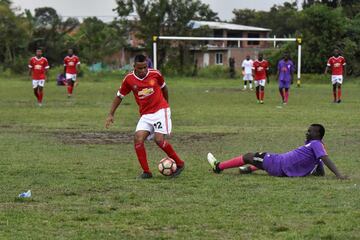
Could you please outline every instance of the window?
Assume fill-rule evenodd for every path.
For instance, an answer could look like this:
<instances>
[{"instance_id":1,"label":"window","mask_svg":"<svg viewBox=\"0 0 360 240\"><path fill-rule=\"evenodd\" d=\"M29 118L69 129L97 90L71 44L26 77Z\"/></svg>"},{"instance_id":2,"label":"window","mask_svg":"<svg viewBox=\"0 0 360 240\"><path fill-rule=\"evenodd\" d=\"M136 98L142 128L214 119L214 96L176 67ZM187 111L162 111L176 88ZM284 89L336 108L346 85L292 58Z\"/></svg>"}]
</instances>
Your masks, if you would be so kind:
<instances>
[{"instance_id":1,"label":"window","mask_svg":"<svg viewBox=\"0 0 360 240\"><path fill-rule=\"evenodd\" d=\"M223 63L223 54L221 53L216 53L215 59L215 63L218 65L222 65Z\"/></svg>"},{"instance_id":2,"label":"window","mask_svg":"<svg viewBox=\"0 0 360 240\"><path fill-rule=\"evenodd\" d=\"M258 33L248 33L248 38L259 38L260 36L260 34ZM248 45L258 45L261 43L258 41L248 41Z\"/></svg>"}]
</instances>

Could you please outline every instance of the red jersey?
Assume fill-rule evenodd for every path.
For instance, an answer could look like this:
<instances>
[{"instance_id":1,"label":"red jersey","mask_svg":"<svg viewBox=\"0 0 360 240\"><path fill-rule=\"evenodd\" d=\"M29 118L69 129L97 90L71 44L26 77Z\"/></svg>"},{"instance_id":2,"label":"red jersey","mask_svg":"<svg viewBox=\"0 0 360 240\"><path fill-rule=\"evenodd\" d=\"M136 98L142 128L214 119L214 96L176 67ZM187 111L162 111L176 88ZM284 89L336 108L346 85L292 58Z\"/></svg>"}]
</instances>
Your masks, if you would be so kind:
<instances>
[{"instance_id":1,"label":"red jersey","mask_svg":"<svg viewBox=\"0 0 360 240\"><path fill-rule=\"evenodd\" d=\"M166 85L163 77L159 71L151 69L149 69L146 76L142 79L136 76L134 72L130 73L125 77L119 90L118 91L117 95L122 98L126 95L131 91L133 92L134 96L139 108L140 115L154 113L161 109L169 107L168 103L165 99L162 93L162 88Z\"/></svg>"},{"instance_id":2,"label":"red jersey","mask_svg":"<svg viewBox=\"0 0 360 240\"><path fill-rule=\"evenodd\" d=\"M79 63L80 65L80 59L75 55L70 56L66 56L64 59L64 65L66 68L66 73L71 74L75 74L77 73L77 69L76 68Z\"/></svg>"},{"instance_id":3,"label":"red jersey","mask_svg":"<svg viewBox=\"0 0 360 240\"><path fill-rule=\"evenodd\" d=\"M32 57L29 61L29 63L28 67L32 70L32 79L35 80L43 80L46 78L45 73L46 70L50 68L49 67L47 59L44 57L39 58L39 59L35 56L36 57Z\"/></svg>"},{"instance_id":4,"label":"red jersey","mask_svg":"<svg viewBox=\"0 0 360 240\"><path fill-rule=\"evenodd\" d=\"M268 61L264 60L260 61L259 60L255 60L253 63L253 67L252 68L255 72L255 80L265 80L266 78L266 72L269 68L269 64Z\"/></svg>"},{"instance_id":5,"label":"red jersey","mask_svg":"<svg viewBox=\"0 0 360 240\"><path fill-rule=\"evenodd\" d=\"M333 56L328 59L327 66L331 67L332 75L343 75L343 66L346 65L346 61L344 57L340 56L337 57Z\"/></svg>"}]
</instances>

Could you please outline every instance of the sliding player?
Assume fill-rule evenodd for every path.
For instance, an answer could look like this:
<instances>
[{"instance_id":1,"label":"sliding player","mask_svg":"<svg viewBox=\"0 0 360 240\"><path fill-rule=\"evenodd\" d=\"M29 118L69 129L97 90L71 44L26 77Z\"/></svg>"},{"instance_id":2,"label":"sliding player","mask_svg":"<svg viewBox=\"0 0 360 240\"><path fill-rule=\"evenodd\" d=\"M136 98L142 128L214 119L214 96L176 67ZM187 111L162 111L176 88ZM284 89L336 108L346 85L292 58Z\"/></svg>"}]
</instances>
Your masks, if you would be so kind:
<instances>
[{"instance_id":1,"label":"sliding player","mask_svg":"<svg viewBox=\"0 0 360 240\"><path fill-rule=\"evenodd\" d=\"M282 102L283 104L287 104L289 95L290 85L293 84L294 65L292 61L289 58L289 54L285 51L283 58L283 59L278 62L277 71L277 78L279 82L279 91L282 98Z\"/></svg>"},{"instance_id":2,"label":"sliding player","mask_svg":"<svg viewBox=\"0 0 360 240\"><path fill-rule=\"evenodd\" d=\"M264 91L266 82L269 83L268 72L269 68L269 64L268 61L263 59L263 54L259 52L258 59L254 61L252 69L253 69L254 83L254 84L256 88L256 95L258 103L263 104L264 102Z\"/></svg>"},{"instance_id":3,"label":"sliding player","mask_svg":"<svg viewBox=\"0 0 360 240\"><path fill-rule=\"evenodd\" d=\"M28 68L29 66L29 75L32 79L32 84L34 92L34 94L37 98L38 104L41 108L42 104L43 96L43 90L47 76L49 67L48 60L44 57L42 55L42 49L38 48L36 51L36 56L32 57L29 61Z\"/></svg>"},{"instance_id":4,"label":"sliding player","mask_svg":"<svg viewBox=\"0 0 360 240\"><path fill-rule=\"evenodd\" d=\"M73 92L73 88L77 86L79 81L77 78L77 73L79 72L80 68L80 60L74 53L72 48L68 49L68 54L64 59L64 73L67 83L67 87L68 97L71 97Z\"/></svg>"},{"instance_id":5,"label":"sliding player","mask_svg":"<svg viewBox=\"0 0 360 240\"><path fill-rule=\"evenodd\" d=\"M306 136L306 140L305 145L301 146L296 149L285 153L279 154L267 152L248 153L223 162L218 162L210 152L208 155L208 161L215 173L219 173L224 170L230 168L239 167L249 163L259 169L265 170L270 176L287 177L302 177L310 175L317 171L320 175L324 175L324 170L321 171L323 162L339 179L346 179L347 177L342 175L338 170L333 162L330 160L322 142L323 137L325 133L325 128L319 124L312 124L308 129Z\"/></svg>"},{"instance_id":6,"label":"sliding player","mask_svg":"<svg viewBox=\"0 0 360 240\"><path fill-rule=\"evenodd\" d=\"M341 88L343 81L343 77L346 73L346 61L344 57L340 55L340 53L339 49L335 49L334 52L334 56L330 57L328 60L326 68L324 74L327 74L329 66L331 69L331 79L333 87L333 102L335 103L339 103L341 102L341 98L342 92Z\"/></svg>"},{"instance_id":7,"label":"sliding player","mask_svg":"<svg viewBox=\"0 0 360 240\"><path fill-rule=\"evenodd\" d=\"M137 55L134 60L134 71L126 76L125 77L120 88L117 93L117 95L113 101L109 114L106 120L105 127L108 128L114 121L114 115L116 110L126 95L132 91L139 107L140 114L141 116L136 128L134 142L135 151L139 162L144 172L138 177L144 179L153 177L148 165L146 152L144 142L147 138L149 140L153 138L158 146L171 158L177 163L177 169L173 176L179 175L185 166L183 162L179 157L169 142L165 140L165 135L170 135L172 126L171 118L171 114L168 101L168 89L162 75L157 70L149 69L144 55Z\"/></svg>"}]
</instances>

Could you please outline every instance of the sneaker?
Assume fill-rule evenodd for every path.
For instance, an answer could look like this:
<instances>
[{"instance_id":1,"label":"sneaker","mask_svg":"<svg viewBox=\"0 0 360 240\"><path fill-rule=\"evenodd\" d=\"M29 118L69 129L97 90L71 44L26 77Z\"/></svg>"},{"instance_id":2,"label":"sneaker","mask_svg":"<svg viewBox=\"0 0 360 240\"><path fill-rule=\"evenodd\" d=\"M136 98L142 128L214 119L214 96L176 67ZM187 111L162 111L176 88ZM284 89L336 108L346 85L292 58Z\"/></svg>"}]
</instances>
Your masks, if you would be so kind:
<instances>
[{"instance_id":1,"label":"sneaker","mask_svg":"<svg viewBox=\"0 0 360 240\"><path fill-rule=\"evenodd\" d=\"M207 158L207 159L209 163L212 168L212 170L216 173L220 173L221 171L218 166L220 162L218 161L217 160L213 155L212 153L208 153Z\"/></svg>"},{"instance_id":2,"label":"sneaker","mask_svg":"<svg viewBox=\"0 0 360 240\"><path fill-rule=\"evenodd\" d=\"M242 166L238 168L240 169L239 170L240 174L248 174L252 173L252 171L250 167L251 166Z\"/></svg>"},{"instance_id":3,"label":"sneaker","mask_svg":"<svg viewBox=\"0 0 360 240\"><path fill-rule=\"evenodd\" d=\"M143 172L143 173L138 176L137 178L140 179L147 179L152 178L152 173Z\"/></svg>"},{"instance_id":4,"label":"sneaker","mask_svg":"<svg viewBox=\"0 0 360 240\"><path fill-rule=\"evenodd\" d=\"M171 177L175 177L179 176L184 169L185 167L185 163L182 167L178 167L175 172L171 175Z\"/></svg>"},{"instance_id":5,"label":"sneaker","mask_svg":"<svg viewBox=\"0 0 360 240\"><path fill-rule=\"evenodd\" d=\"M68 96L66 97L71 98L72 96L72 94L68 94Z\"/></svg>"},{"instance_id":6,"label":"sneaker","mask_svg":"<svg viewBox=\"0 0 360 240\"><path fill-rule=\"evenodd\" d=\"M260 100L260 104L264 104L264 101L262 100Z\"/></svg>"},{"instance_id":7,"label":"sneaker","mask_svg":"<svg viewBox=\"0 0 360 240\"><path fill-rule=\"evenodd\" d=\"M38 106L41 107L42 107L42 103L38 103Z\"/></svg>"},{"instance_id":8,"label":"sneaker","mask_svg":"<svg viewBox=\"0 0 360 240\"><path fill-rule=\"evenodd\" d=\"M340 99L336 101L338 102L336 103L341 103L341 99Z\"/></svg>"}]
</instances>

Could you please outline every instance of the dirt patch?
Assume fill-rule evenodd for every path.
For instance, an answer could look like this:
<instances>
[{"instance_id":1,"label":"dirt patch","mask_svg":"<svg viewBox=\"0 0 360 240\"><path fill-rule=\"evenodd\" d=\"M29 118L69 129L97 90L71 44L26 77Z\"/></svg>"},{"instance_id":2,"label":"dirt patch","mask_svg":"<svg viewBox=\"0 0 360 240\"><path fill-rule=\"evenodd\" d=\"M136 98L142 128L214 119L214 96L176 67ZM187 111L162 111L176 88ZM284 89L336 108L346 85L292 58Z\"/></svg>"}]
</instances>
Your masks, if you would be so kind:
<instances>
[{"instance_id":1,"label":"dirt patch","mask_svg":"<svg viewBox=\"0 0 360 240\"><path fill-rule=\"evenodd\" d=\"M67 144L98 144L103 145L110 144L114 144L133 143L134 132L58 132L54 133L55 137L59 139L62 143ZM171 139L178 142L185 143L190 143L204 141L213 141L221 139L224 137L233 134L227 133L190 133L188 134L177 134L172 136Z\"/></svg>"}]
</instances>

